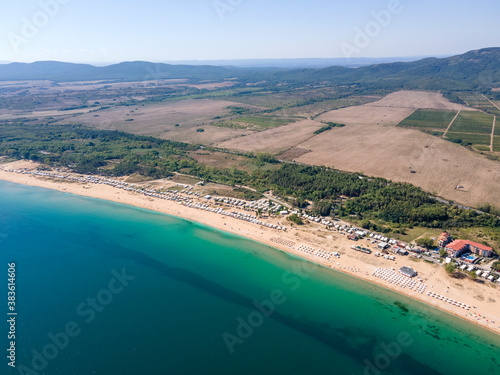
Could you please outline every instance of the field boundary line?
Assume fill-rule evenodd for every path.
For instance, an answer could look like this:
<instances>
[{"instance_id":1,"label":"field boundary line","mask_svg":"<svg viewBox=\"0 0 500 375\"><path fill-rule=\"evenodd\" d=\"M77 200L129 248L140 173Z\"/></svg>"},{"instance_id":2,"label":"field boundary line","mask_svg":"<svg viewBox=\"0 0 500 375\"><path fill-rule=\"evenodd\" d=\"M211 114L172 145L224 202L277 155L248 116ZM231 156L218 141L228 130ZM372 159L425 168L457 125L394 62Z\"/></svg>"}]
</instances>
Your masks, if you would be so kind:
<instances>
[{"instance_id":1,"label":"field boundary line","mask_svg":"<svg viewBox=\"0 0 500 375\"><path fill-rule=\"evenodd\" d=\"M495 116L493 120L493 125L492 129L491 138L490 151L493 152L494 150L494 139L495 133L496 119L497 117Z\"/></svg>"},{"instance_id":2,"label":"field boundary line","mask_svg":"<svg viewBox=\"0 0 500 375\"><path fill-rule=\"evenodd\" d=\"M490 151L493 152L494 150L494 140L496 121L496 116L494 116L491 137ZM481 95L487 100L495 107L500 111L500 108L487 97L483 94Z\"/></svg>"},{"instance_id":3,"label":"field boundary line","mask_svg":"<svg viewBox=\"0 0 500 375\"><path fill-rule=\"evenodd\" d=\"M443 140L445 137L452 125L455 121L461 112L463 110L459 110L453 119L450 123L442 136Z\"/></svg>"},{"instance_id":4,"label":"field boundary line","mask_svg":"<svg viewBox=\"0 0 500 375\"><path fill-rule=\"evenodd\" d=\"M473 135L480 135L487 136L490 134L488 133L476 133L478 132L474 133L466 132L459 131L457 132L449 132L452 133L464 134Z\"/></svg>"},{"instance_id":5,"label":"field boundary line","mask_svg":"<svg viewBox=\"0 0 500 375\"><path fill-rule=\"evenodd\" d=\"M411 113L406 117L400 121L394 126L397 127L404 121L415 113L416 111L420 109L420 108L413 110L413 112Z\"/></svg>"},{"instance_id":6,"label":"field boundary line","mask_svg":"<svg viewBox=\"0 0 500 375\"><path fill-rule=\"evenodd\" d=\"M495 107L500 111L500 107L499 107L494 103L487 97L483 94L481 95L487 100Z\"/></svg>"}]
</instances>

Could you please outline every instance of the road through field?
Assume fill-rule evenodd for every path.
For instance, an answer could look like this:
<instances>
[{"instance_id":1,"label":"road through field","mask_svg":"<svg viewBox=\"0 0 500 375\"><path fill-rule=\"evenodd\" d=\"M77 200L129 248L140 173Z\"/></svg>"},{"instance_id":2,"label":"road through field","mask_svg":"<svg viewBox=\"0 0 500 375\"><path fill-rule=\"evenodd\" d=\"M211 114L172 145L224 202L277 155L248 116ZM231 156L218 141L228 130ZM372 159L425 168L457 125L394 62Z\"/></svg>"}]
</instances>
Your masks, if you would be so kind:
<instances>
[{"instance_id":1,"label":"road through field","mask_svg":"<svg viewBox=\"0 0 500 375\"><path fill-rule=\"evenodd\" d=\"M483 94L481 95L487 100L495 107L499 110L500 110L500 107L499 107L493 102Z\"/></svg>"},{"instance_id":2,"label":"road through field","mask_svg":"<svg viewBox=\"0 0 500 375\"><path fill-rule=\"evenodd\" d=\"M495 116L493 121L493 125L492 129L491 138L490 151L493 152L494 150L494 138L496 122L496 116Z\"/></svg>"},{"instance_id":3,"label":"road through field","mask_svg":"<svg viewBox=\"0 0 500 375\"><path fill-rule=\"evenodd\" d=\"M493 126L492 130L491 137L490 151L493 152L494 150L494 138L496 122L496 117L495 115L493 122ZM495 107L500 111L500 107L499 107L493 102L483 94L481 95L487 100Z\"/></svg>"},{"instance_id":4,"label":"road through field","mask_svg":"<svg viewBox=\"0 0 500 375\"><path fill-rule=\"evenodd\" d=\"M319 117L318 121L344 123L345 127L333 129L322 133L296 146L308 151L292 159L297 162L307 164L332 166L341 170L353 172L362 172L369 176L383 177L394 181L411 183L437 196L457 202L466 206L476 206L483 203L489 203L500 208L500 191L498 187L500 180L500 170L497 162L475 153L462 146L417 130L395 127L399 122L418 108L462 111L450 129L456 126L459 119L472 108L450 103L437 93L405 92L392 94L380 101L361 106L335 110ZM492 121L486 134L488 146ZM456 185L466 186L465 191L455 189Z\"/></svg>"},{"instance_id":5,"label":"road through field","mask_svg":"<svg viewBox=\"0 0 500 375\"><path fill-rule=\"evenodd\" d=\"M448 126L446 130L442 136L443 140L444 139L449 130L461 112L461 110L459 110L456 115L453 119Z\"/></svg>"}]
</instances>

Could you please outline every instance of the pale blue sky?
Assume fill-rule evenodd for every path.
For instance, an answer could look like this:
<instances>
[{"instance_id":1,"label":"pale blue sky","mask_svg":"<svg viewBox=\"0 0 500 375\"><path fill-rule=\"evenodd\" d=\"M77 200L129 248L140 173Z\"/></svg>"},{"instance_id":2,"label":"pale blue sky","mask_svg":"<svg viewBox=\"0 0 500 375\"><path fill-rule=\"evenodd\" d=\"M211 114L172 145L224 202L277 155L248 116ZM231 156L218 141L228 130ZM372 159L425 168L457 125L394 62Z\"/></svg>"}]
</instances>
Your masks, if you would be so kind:
<instances>
[{"instance_id":1,"label":"pale blue sky","mask_svg":"<svg viewBox=\"0 0 500 375\"><path fill-rule=\"evenodd\" d=\"M0 61L20 61L55 60L77 62L112 62L136 60L158 61L199 59L203 60L222 59L341 57L391 57L458 54L472 49L500 46L500 0L465 1L461 0L360 0L356 1L316 0L144 0L24 0L20 1L3 1L0 17ZM372 12L388 11L392 2L394 11L389 22L376 20ZM370 36L356 40L357 30L369 31ZM42 3L53 4L48 10L43 10Z\"/></svg>"}]
</instances>

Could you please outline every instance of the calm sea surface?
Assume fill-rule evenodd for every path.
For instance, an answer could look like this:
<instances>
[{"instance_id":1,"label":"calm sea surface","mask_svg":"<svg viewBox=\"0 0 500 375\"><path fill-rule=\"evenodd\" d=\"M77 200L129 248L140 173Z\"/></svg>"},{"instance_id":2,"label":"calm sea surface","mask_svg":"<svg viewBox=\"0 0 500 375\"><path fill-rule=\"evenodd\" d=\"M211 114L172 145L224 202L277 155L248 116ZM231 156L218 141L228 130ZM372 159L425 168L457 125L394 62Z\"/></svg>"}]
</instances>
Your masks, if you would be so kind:
<instances>
[{"instance_id":1,"label":"calm sea surface","mask_svg":"<svg viewBox=\"0 0 500 375\"><path fill-rule=\"evenodd\" d=\"M62 375L113 374L127 375L150 374L323 374L416 374L421 375L444 374L500 375L500 337L441 312L381 288L331 270L325 269L260 244L201 225L171 217L105 201L81 197L54 191L0 182L0 284L0 298L2 355L0 374L58 374ZM7 305L8 265L11 261L16 263L16 368L9 367Z\"/></svg>"}]
</instances>

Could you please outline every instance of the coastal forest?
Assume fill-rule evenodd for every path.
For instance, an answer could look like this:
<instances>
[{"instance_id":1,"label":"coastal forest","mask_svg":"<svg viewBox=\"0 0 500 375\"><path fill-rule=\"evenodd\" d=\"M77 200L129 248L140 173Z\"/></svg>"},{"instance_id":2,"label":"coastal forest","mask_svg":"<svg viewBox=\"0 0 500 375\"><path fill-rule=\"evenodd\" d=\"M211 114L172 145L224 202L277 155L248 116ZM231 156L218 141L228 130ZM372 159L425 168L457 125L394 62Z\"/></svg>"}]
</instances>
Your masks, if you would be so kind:
<instances>
[{"instance_id":1,"label":"coastal forest","mask_svg":"<svg viewBox=\"0 0 500 375\"><path fill-rule=\"evenodd\" d=\"M358 221L364 228L388 232L394 223L399 228L415 226L438 228L460 228L481 227L500 228L500 221L494 208L489 209L490 213L485 213L436 200L420 188L404 183L397 183L356 173L349 173L325 167L318 167L278 161L273 155L248 153L239 155L255 163L256 167L252 173L236 167L222 168L201 163L190 156L191 152L221 152L209 147L114 131L95 130L82 126L71 126L12 124L0 124L0 154L13 159L29 159L51 167L68 169L77 173L118 177L133 174L140 174L154 179L170 177L177 172L191 175L207 182L215 182L233 186L242 185L254 188L259 194L271 190L298 208L310 207L312 212L326 216L336 216ZM388 223L381 226L376 223Z\"/></svg>"},{"instance_id":2,"label":"coastal forest","mask_svg":"<svg viewBox=\"0 0 500 375\"><path fill-rule=\"evenodd\" d=\"M296 69L189 66L135 62L99 67L89 65L49 62L3 64L0 68L0 149L2 161L26 159L41 163L42 168L60 168L78 173L117 177L132 176L142 181L185 175L204 181L227 185L238 198L256 199L271 191L296 209L320 215L342 218L361 227L381 232L404 235L415 228L469 232L478 242L500 241L499 196L495 186L498 170L494 164L500 160L500 48L488 48L446 58L430 58L417 61L361 66L355 69L341 66ZM454 160L458 182L449 183L443 191L443 176L425 172L442 170L443 165ZM402 162L395 153L401 144L419 157ZM400 168L389 166L383 170L364 170L365 165L374 164L392 159ZM470 185L480 179L486 182L469 193L468 200L460 199L467 192L454 187ZM362 132L365 137L361 148L356 137ZM346 168L345 160L358 162ZM360 173L343 172L344 168ZM433 150L442 151L437 158ZM353 114L357 121L348 121ZM474 176L469 171L482 172Z\"/></svg>"}]
</instances>

